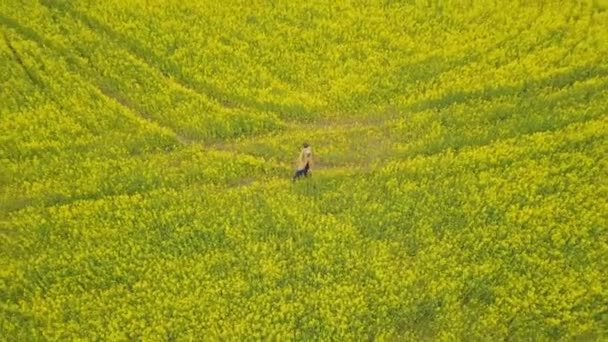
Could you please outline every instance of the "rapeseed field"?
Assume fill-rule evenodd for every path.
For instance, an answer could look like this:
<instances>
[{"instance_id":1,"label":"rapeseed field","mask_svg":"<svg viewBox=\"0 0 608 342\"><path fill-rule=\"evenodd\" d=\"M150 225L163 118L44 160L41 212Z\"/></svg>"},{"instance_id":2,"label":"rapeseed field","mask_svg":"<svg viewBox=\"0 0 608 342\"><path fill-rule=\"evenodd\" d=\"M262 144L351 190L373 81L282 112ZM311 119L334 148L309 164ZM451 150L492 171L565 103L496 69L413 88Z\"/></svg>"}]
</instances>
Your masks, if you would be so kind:
<instances>
[{"instance_id":1,"label":"rapeseed field","mask_svg":"<svg viewBox=\"0 0 608 342\"><path fill-rule=\"evenodd\" d=\"M569 1L288 1L8 0L0 2L0 335L2 341L55 340L269 340L508 341L601 340L608 338L608 57L608 2L604 0ZM291 182L302 143L311 143L315 161L310 177Z\"/></svg>"}]
</instances>

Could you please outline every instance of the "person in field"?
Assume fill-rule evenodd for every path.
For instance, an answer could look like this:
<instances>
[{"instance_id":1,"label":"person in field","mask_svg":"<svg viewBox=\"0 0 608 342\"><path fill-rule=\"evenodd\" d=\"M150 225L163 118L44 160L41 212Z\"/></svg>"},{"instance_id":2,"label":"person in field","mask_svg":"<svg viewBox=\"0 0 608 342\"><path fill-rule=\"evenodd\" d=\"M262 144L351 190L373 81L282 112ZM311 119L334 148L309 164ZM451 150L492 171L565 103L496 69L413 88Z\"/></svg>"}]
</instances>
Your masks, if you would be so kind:
<instances>
[{"instance_id":1,"label":"person in field","mask_svg":"<svg viewBox=\"0 0 608 342\"><path fill-rule=\"evenodd\" d=\"M304 143L298 159L298 168L292 180L295 181L299 178L303 176L307 177L313 163L313 156L311 147L308 143Z\"/></svg>"}]
</instances>

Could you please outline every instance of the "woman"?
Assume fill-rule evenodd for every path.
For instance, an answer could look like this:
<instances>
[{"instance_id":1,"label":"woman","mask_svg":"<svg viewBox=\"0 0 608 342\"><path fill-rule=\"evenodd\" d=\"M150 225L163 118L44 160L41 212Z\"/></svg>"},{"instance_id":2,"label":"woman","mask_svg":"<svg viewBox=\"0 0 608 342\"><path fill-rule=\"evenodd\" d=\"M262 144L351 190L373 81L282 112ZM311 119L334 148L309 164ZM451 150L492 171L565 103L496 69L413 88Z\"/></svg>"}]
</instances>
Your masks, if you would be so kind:
<instances>
[{"instance_id":1,"label":"woman","mask_svg":"<svg viewBox=\"0 0 608 342\"><path fill-rule=\"evenodd\" d=\"M302 176L307 177L309 171L312 166L313 161L312 154L312 149L308 143L304 143L303 148L298 159L298 168L293 178L293 182L294 181Z\"/></svg>"}]
</instances>

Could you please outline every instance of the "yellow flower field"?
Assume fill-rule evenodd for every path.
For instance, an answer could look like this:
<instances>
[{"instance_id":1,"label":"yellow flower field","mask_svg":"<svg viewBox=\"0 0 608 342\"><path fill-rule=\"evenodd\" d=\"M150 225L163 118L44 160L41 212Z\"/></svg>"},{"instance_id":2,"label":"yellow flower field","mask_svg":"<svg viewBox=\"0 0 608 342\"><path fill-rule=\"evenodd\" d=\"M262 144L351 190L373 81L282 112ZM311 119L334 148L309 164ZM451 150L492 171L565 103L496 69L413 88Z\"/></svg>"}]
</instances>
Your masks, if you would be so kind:
<instances>
[{"instance_id":1,"label":"yellow flower field","mask_svg":"<svg viewBox=\"0 0 608 342\"><path fill-rule=\"evenodd\" d=\"M608 338L608 1L498 1L284 1L10 0L0 4L0 340L387 340L391 341L602 340ZM291 182L301 143L310 142L317 158L310 178Z\"/></svg>"}]
</instances>

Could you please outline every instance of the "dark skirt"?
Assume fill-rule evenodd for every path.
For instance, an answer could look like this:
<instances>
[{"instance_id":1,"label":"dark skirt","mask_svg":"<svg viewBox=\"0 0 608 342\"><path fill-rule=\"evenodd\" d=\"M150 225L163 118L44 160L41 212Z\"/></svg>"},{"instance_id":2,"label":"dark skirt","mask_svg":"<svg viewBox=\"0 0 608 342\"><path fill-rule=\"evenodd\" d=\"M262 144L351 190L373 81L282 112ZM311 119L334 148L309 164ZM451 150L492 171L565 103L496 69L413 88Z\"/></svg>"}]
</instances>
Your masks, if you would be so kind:
<instances>
[{"instance_id":1,"label":"dark skirt","mask_svg":"<svg viewBox=\"0 0 608 342\"><path fill-rule=\"evenodd\" d=\"M308 176L309 168L309 163L306 163L305 167L303 169L297 170L293 178L294 180L302 176Z\"/></svg>"}]
</instances>

